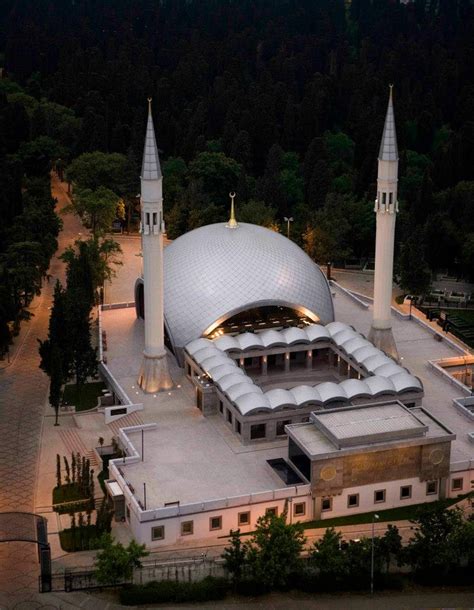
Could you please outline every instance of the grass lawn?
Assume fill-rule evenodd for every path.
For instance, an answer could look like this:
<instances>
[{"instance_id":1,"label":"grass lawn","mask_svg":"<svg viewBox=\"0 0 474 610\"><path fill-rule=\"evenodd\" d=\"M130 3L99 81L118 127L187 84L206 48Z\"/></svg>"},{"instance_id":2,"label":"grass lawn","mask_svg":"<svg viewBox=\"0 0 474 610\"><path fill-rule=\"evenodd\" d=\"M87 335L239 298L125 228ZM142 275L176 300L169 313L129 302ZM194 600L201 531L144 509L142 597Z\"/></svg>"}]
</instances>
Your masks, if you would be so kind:
<instances>
[{"instance_id":1,"label":"grass lawn","mask_svg":"<svg viewBox=\"0 0 474 610\"><path fill-rule=\"evenodd\" d=\"M467 310L450 310L447 315L454 315L458 317L463 319L464 321L473 325L474 325L474 311Z\"/></svg>"},{"instance_id":2,"label":"grass lawn","mask_svg":"<svg viewBox=\"0 0 474 610\"><path fill-rule=\"evenodd\" d=\"M324 528L350 525L367 524L372 523L372 518L375 512L379 517L378 522L391 522L403 520L411 520L416 518L419 508L432 503L423 503L421 504L411 505L402 507L398 507L384 510L378 510L368 513L357 514L332 518L321 520L316 520L303 523L305 529ZM452 498L445 501L447 507L456 503L462 498Z\"/></svg>"},{"instance_id":3,"label":"grass lawn","mask_svg":"<svg viewBox=\"0 0 474 610\"><path fill-rule=\"evenodd\" d=\"M91 524L90 526L85 525L81 531L77 526L73 532L70 527L60 532L59 533L61 548L67 552L72 552L91 549L91 542L93 542L99 537L97 531L96 525Z\"/></svg>"},{"instance_id":4,"label":"grass lawn","mask_svg":"<svg viewBox=\"0 0 474 610\"><path fill-rule=\"evenodd\" d=\"M75 384L66 385L64 391L62 399L62 404L75 406L77 411L82 411L91 409L97 406L98 398L106 387L103 382L92 382L79 387Z\"/></svg>"},{"instance_id":5,"label":"grass lawn","mask_svg":"<svg viewBox=\"0 0 474 610\"><path fill-rule=\"evenodd\" d=\"M84 498L83 494L76 483L71 483L54 488L52 496L53 498L53 506L58 504L74 502L80 502L80 504L68 504L63 507L54 507L55 512L64 513L68 513L74 510L85 510L87 506L86 502L83 501L89 498Z\"/></svg>"}]
</instances>

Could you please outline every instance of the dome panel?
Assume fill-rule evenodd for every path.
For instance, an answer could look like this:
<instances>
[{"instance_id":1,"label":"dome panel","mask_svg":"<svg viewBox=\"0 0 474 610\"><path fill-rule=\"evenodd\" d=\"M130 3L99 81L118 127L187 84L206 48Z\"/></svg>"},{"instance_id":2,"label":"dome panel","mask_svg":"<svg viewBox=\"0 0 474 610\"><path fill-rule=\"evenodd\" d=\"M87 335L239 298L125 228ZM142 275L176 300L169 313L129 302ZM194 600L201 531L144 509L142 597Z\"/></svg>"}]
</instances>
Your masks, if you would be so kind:
<instances>
[{"instance_id":1,"label":"dome panel","mask_svg":"<svg viewBox=\"0 0 474 610\"><path fill-rule=\"evenodd\" d=\"M235 314L255 307L272 305L289 307L300 311L316 321L326 324L334 320L334 311L329 285L321 270L295 243L278 233L256 225L240 223L238 229L229 229L223 224L208 225L186 233L171 243L164 251L164 302L166 325L175 348L180 349Z\"/></svg>"}]
</instances>

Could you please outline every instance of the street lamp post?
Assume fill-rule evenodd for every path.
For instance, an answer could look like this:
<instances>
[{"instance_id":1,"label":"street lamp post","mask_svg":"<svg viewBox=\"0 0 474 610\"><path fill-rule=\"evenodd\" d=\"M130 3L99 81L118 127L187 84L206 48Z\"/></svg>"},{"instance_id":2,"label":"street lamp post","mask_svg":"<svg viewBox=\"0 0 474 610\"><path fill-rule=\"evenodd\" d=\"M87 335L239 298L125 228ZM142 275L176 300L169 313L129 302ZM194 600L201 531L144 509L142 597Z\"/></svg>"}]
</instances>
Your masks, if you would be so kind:
<instances>
[{"instance_id":1,"label":"street lamp post","mask_svg":"<svg viewBox=\"0 0 474 610\"><path fill-rule=\"evenodd\" d=\"M292 217L284 217L284 220L287 224L287 236L289 239L290 235L290 223L294 221L294 218Z\"/></svg>"},{"instance_id":2,"label":"street lamp post","mask_svg":"<svg viewBox=\"0 0 474 610\"><path fill-rule=\"evenodd\" d=\"M374 537L375 525L375 521L379 519L379 515L375 513L374 514L372 518L372 527L371 550L371 572L370 589L370 593L373 594L374 590Z\"/></svg>"}]
</instances>

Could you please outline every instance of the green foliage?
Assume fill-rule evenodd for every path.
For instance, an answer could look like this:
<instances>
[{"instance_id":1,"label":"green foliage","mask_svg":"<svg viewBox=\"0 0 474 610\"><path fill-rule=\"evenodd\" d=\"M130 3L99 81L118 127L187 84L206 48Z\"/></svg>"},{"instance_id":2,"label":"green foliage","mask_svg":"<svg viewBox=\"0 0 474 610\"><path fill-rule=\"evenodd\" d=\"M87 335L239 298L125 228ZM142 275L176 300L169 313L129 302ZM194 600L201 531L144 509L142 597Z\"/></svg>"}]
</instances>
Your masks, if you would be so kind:
<instances>
[{"instance_id":1,"label":"green foliage","mask_svg":"<svg viewBox=\"0 0 474 610\"><path fill-rule=\"evenodd\" d=\"M119 198L113 191L103 186L99 186L95 191L88 188L78 188L74 193L72 207L73 211L82 218L86 226L90 227L94 238L104 235L106 232L111 230L113 220L117 217L117 208L119 204Z\"/></svg>"},{"instance_id":2,"label":"green foliage","mask_svg":"<svg viewBox=\"0 0 474 610\"><path fill-rule=\"evenodd\" d=\"M275 222L275 210L267 206L263 201L249 200L249 201L238 206L237 205L236 213L238 222L244 222L269 227Z\"/></svg>"},{"instance_id":3,"label":"green foliage","mask_svg":"<svg viewBox=\"0 0 474 610\"><path fill-rule=\"evenodd\" d=\"M418 229L412 234L402 246L399 263L399 277L398 282L401 288L408 293L419 296L429 293L431 281L431 275L425 259L425 247L422 232Z\"/></svg>"},{"instance_id":4,"label":"green foliage","mask_svg":"<svg viewBox=\"0 0 474 610\"><path fill-rule=\"evenodd\" d=\"M286 511L278 516L269 513L259 518L257 522L257 527L248 547L246 560L248 572L254 579L260 582L268 589L277 588L286 588L290 583L290 576L301 568L301 554L305 541L302 524L298 523L290 524L286 523L287 515Z\"/></svg>"},{"instance_id":5,"label":"green foliage","mask_svg":"<svg viewBox=\"0 0 474 610\"><path fill-rule=\"evenodd\" d=\"M433 582L442 583L448 574L459 567L462 553L465 548L464 532L470 532L472 528L464 526L462 511L457 508L448 509L443 502L434 502L421 509L417 518L413 521L415 531L414 535L410 540L404 554L405 560L415 572L428 577Z\"/></svg>"},{"instance_id":6,"label":"green foliage","mask_svg":"<svg viewBox=\"0 0 474 610\"><path fill-rule=\"evenodd\" d=\"M65 149L57 141L47 135L42 135L31 141L22 143L19 150L18 155L26 171L29 176L42 176L46 174L51 170L52 162L57 159L66 155Z\"/></svg>"},{"instance_id":7,"label":"green foliage","mask_svg":"<svg viewBox=\"0 0 474 610\"><path fill-rule=\"evenodd\" d=\"M105 532L101 537L99 542L100 550L97 554L95 561L95 575L99 583L108 584L114 584L131 580L135 568L141 567L141 559L148 555L144 545L139 545L135 540L131 540L127 547L123 546L120 542L115 542L112 536Z\"/></svg>"},{"instance_id":8,"label":"green foliage","mask_svg":"<svg viewBox=\"0 0 474 610\"><path fill-rule=\"evenodd\" d=\"M117 153L107 153L96 151L89 153L85 153L76 158L69 166L66 173L67 179L72 182L81 190L86 190L96 191L101 187L116 194L119 197L130 194L136 195L136 191L130 183L130 173L131 171L130 162L125 155Z\"/></svg>"},{"instance_id":9,"label":"green foliage","mask_svg":"<svg viewBox=\"0 0 474 610\"><path fill-rule=\"evenodd\" d=\"M228 193L235 190L239 178L241 167L239 163L227 156L221 152L202 152L197 155L189 165L189 174L191 179L199 182L210 201L218 206L226 205L228 200Z\"/></svg>"},{"instance_id":10,"label":"green foliage","mask_svg":"<svg viewBox=\"0 0 474 610\"><path fill-rule=\"evenodd\" d=\"M221 600L226 597L228 586L226 580L212 577L210 576L199 582L184 582L170 581L150 582L144 585L133 585L127 586L120 590L120 603L124 605L133 605L167 603L201 602Z\"/></svg>"},{"instance_id":11,"label":"green foliage","mask_svg":"<svg viewBox=\"0 0 474 610\"><path fill-rule=\"evenodd\" d=\"M249 551L248 544L243 543L240 536L240 530L231 530L229 541L230 542L229 546L224 549L222 556L224 560L224 567L231 576L235 584L241 580L246 565L248 552Z\"/></svg>"}]
</instances>

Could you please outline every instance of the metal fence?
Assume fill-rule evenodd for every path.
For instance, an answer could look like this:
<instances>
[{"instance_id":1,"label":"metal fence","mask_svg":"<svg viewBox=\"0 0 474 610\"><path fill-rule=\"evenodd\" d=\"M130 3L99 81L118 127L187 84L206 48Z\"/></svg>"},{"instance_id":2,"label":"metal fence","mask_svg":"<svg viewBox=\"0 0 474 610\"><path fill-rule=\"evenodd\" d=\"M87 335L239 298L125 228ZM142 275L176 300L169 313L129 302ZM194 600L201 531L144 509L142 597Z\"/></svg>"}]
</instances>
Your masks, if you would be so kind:
<instances>
[{"instance_id":1,"label":"metal fence","mask_svg":"<svg viewBox=\"0 0 474 610\"><path fill-rule=\"evenodd\" d=\"M180 582L197 582L208 576L221 577L227 576L222 559L208 559L204 556L194 558L170 561L149 560L143 563L142 567L134 570L133 578L127 581L104 583L98 583L93 568L66 568L63 572L52 573L51 584L51 590L68 592L110 587L133 583L138 584L145 584L152 581L161 581L170 580ZM40 592L43 589L40 583Z\"/></svg>"}]
</instances>

